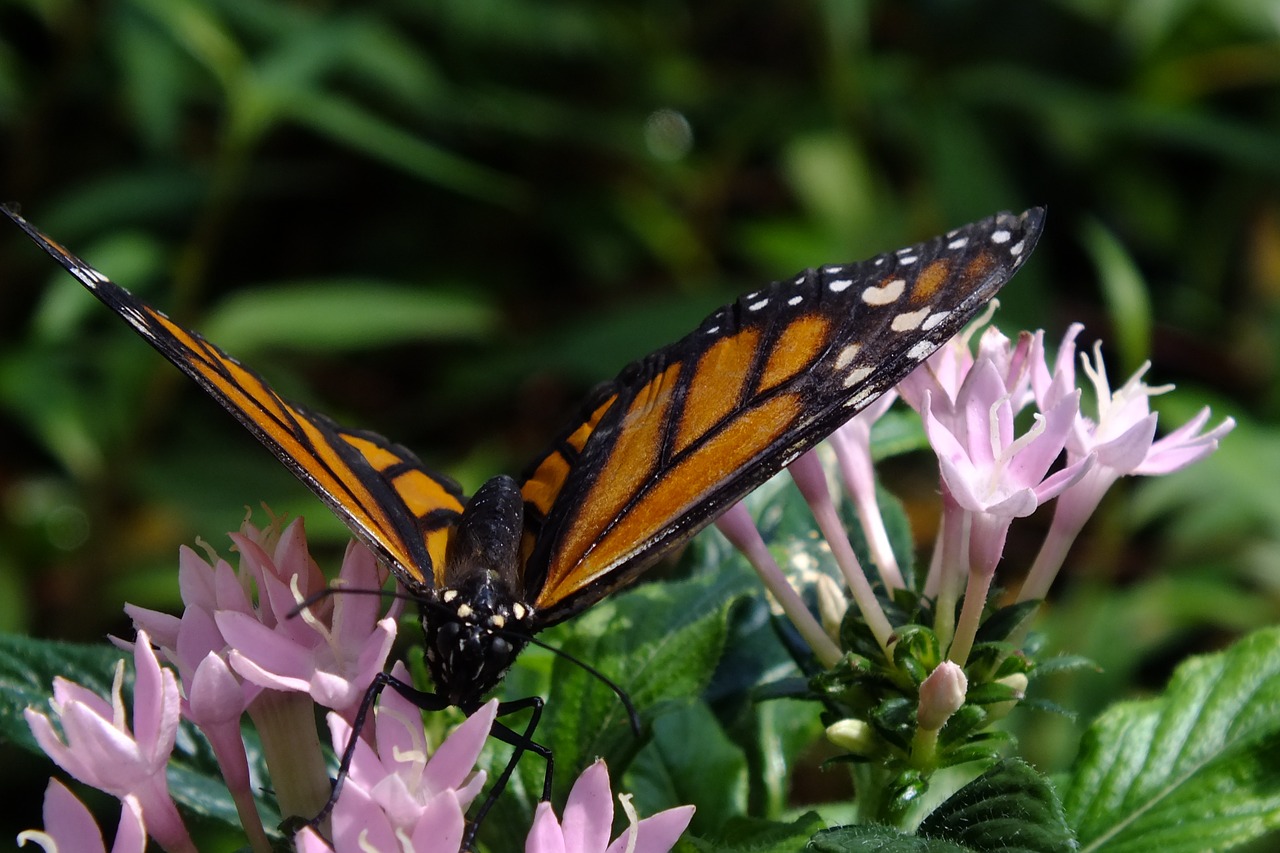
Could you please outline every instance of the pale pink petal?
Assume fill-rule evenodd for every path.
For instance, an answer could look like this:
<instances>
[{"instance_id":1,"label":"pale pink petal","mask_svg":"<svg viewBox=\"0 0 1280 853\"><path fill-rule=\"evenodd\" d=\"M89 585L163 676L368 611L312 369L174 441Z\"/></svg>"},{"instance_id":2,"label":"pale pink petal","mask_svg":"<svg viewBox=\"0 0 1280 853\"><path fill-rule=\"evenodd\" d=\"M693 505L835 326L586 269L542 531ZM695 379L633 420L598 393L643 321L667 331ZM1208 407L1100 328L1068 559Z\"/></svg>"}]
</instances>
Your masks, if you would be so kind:
<instances>
[{"instance_id":1,"label":"pale pink petal","mask_svg":"<svg viewBox=\"0 0 1280 853\"><path fill-rule=\"evenodd\" d=\"M569 853L560 824L549 802L538 802L532 826L526 840L526 853Z\"/></svg>"},{"instance_id":2,"label":"pale pink petal","mask_svg":"<svg viewBox=\"0 0 1280 853\"><path fill-rule=\"evenodd\" d=\"M481 750L490 733L497 712L498 700L492 699L475 712L446 738L430 759L423 774L423 781L432 791L459 787L474 769Z\"/></svg>"},{"instance_id":3,"label":"pale pink petal","mask_svg":"<svg viewBox=\"0 0 1280 853\"><path fill-rule=\"evenodd\" d=\"M327 844L323 838L310 827L304 827L294 838L295 849L296 853L334 853L333 849Z\"/></svg>"},{"instance_id":4,"label":"pale pink petal","mask_svg":"<svg viewBox=\"0 0 1280 853\"><path fill-rule=\"evenodd\" d=\"M131 795L125 797L122 801L121 815L114 844L111 853L144 853L146 847L147 835L143 819L142 808L136 797Z\"/></svg>"},{"instance_id":5,"label":"pale pink petal","mask_svg":"<svg viewBox=\"0 0 1280 853\"><path fill-rule=\"evenodd\" d=\"M134 711L132 726L134 737L140 746L153 757L163 754L165 761L174 746L180 713L180 695L173 670L161 668L145 632L138 632L134 652L135 666Z\"/></svg>"},{"instance_id":6,"label":"pale pink petal","mask_svg":"<svg viewBox=\"0 0 1280 853\"><path fill-rule=\"evenodd\" d=\"M247 696L241 681L231 670L226 661L211 651L196 669L191 680L189 703L193 720L197 725L216 724L238 721L252 697Z\"/></svg>"},{"instance_id":7,"label":"pale pink petal","mask_svg":"<svg viewBox=\"0 0 1280 853\"><path fill-rule=\"evenodd\" d=\"M125 612L131 619L136 629L145 630L160 647L170 649L176 648L180 637L181 621L179 617L167 613L151 610L126 603L124 607ZM118 647L131 648L131 643L117 643Z\"/></svg>"},{"instance_id":8,"label":"pale pink petal","mask_svg":"<svg viewBox=\"0 0 1280 853\"><path fill-rule=\"evenodd\" d=\"M695 811L695 806L687 805L666 810L639 821L636 828L637 837L634 853L668 853L687 828ZM628 848L628 838L632 830L629 826L608 848L607 853L624 853Z\"/></svg>"},{"instance_id":9,"label":"pale pink petal","mask_svg":"<svg viewBox=\"0 0 1280 853\"><path fill-rule=\"evenodd\" d=\"M434 796L423 811L411 834L413 849L422 853L435 853L435 851L454 851L459 849L465 829L465 818L462 807L452 790L446 790Z\"/></svg>"},{"instance_id":10,"label":"pale pink petal","mask_svg":"<svg viewBox=\"0 0 1280 853\"><path fill-rule=\"evenodd\" d=\"M592 852L607 849L613 816L612 797L607 769L603 761L597 760L585 770L572 787L566 804L561 822L566 846L569 851Z\"/></svg>"},{"instance_id":11,"label":"pale pink petal","mask_svg":"<svg viewBox=\"0 0 1280 853\"><path fill-rule=\"evenodd\" d=\"M56 779L51 779L46 789L43 806L44 835L55 847L48 847L39 832L23 832L18 837L19 846L25 846L28 840L37 842L48 851L74 851L78 853L106 853L102 834L91 813L75 795Z\"/></svg>"}]
</instances>

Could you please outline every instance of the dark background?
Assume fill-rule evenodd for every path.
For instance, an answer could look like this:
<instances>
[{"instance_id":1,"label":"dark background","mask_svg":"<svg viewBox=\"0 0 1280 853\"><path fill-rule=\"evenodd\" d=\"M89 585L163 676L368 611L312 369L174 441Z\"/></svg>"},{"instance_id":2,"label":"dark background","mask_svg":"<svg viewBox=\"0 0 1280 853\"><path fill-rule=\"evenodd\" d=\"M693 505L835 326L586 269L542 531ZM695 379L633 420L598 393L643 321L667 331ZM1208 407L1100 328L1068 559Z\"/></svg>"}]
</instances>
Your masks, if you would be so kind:
<instances>
[{"instance_id":1,"label":"dark background","mask_svg":"<svg viewBox=\"0 0 1280 853\"><path fill-rule=\"evenodd\" d=\"M474 0L425 3L245 3L238 0L127 0L94 2L0 2L0 197L93 264L257 368L288 396L404 443L472 488L495 471L518 471L563 423L585 391L633 358L680 336L723 300L806 266L851 260L910 243L998 210L1048 205L1048 228L1033 260L1001 298L1004 329L1045 328L1054 343L1071 320L1087 323L1082 345L1103 338L1117 383L1148 358L1151 382L1180 385L1156 404L1176 426L1204 403L1242 422L1216 458L1180 476L1118 489L1072 556L1044 627L1067 651L1093 656L1106 672L1062 682L1060 699L1086 714L1123 692L1159 688L1175 661L1275 619L1280 599L1280 450L1275 379L1280 288L1280 23L1270 3L986 2L645 2ZM203 537L221 549L249 506L306 514L313 537L339 553L344 529L247 435L13 228L0 232L0 630L87 641L126 630L120 602L176 608L176 546ZM33 825L48 767L6 750L7 831ZM1027 747L1046 768L1071 753L1076 725L1051 719ZM1009 566L1027 565L1040 533L1033 523L1011 541Z\"/></svg>"}]
</instances>

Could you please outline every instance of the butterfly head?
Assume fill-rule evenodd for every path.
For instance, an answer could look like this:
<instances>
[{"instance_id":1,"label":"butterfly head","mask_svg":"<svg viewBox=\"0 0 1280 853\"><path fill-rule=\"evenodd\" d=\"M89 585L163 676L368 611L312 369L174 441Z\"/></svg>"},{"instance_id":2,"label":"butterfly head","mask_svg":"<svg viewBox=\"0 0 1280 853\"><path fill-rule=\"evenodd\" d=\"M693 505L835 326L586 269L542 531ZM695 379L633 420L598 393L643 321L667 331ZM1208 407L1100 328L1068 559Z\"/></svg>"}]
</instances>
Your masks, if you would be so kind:
<instances>
[{"instance_id":1,"label":"butterfly head","mask_svg":"<svg viewBox=\"0 0 1280 853\"><path fill-rule=\"evenodd\" d=\"M524 638L531 635L532 608L513 599L491 578L478 576L468 579L461 587L444 590L436 599L440 607L423 608L422 622L426 638L426 654L433 681L438 691L453 704L466 708L477 704L503 677L527 642Z\"/></svg>"},{"instance_id":2,"label":"butterfly head","mask_svg":"<svg viewBox=\"0 0 1280 853\"><path fill-rule=\"evenodd\" d=\"M523 529L523 499L514 480L506 476L494 478L482 486L466 505L451 537L446 557L444 577L448 584L424 601L422 616L428 662L436 689L453 703L465 708L474 705L501 680L533 632L534 609L524 602L518 571L520 537Z\"/></svg>"}]
</instances>

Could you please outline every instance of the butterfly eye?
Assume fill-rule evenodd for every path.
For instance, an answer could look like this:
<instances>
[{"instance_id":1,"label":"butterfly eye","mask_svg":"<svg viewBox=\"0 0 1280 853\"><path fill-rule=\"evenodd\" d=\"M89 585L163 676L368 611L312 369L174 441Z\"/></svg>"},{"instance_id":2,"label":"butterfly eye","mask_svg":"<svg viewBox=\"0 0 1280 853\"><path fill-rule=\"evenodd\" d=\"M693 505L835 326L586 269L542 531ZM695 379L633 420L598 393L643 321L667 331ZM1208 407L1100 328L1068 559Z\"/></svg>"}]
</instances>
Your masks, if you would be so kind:
<instances>
[{"instance_id":1,"label":"butterfly eye","mask_svg":"<svg viewBox=\"0 0 1280 853\"><path fill-rule=\"evenodd\" d=\"M510 659L513 651L511 644L506 640L500 637L494 637L490 645L490 651L494 660L502 660L504 663Z\"/></svg>"},{"instance_id":2,"label":"butterfly eye","mask_svg":"<svg viewBox=\"0 0 1280 853\"><path fill-rule=\"evenodd\" d=\"M436 639L436 645L440 653L447 658L458 646L458 642L463 630L461 623L450 621L439 626Z\"/></svg>"}]
</instances>

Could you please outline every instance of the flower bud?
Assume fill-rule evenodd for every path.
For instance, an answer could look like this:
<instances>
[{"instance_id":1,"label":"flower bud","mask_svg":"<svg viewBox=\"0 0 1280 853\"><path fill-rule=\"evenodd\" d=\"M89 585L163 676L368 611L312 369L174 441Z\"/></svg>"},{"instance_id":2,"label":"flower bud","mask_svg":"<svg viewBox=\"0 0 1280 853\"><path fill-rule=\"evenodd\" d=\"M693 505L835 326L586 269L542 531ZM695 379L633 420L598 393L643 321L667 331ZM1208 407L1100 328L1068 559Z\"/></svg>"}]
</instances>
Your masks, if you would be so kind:
<instances>
[{"instance_id":1,"label":"flower bud","mask_svg":"<svg viewBox=\"0 0 1280 853\"><path fill-rule=\"evenodd\" d=\"M826 736L831 743L856 755L864 757L871 757L877 754L879 743L873 728L864 721L850 718L839 720L826 728Z\"/></svg>"},{"instance_id":2,"label":"flower bud","mask_svg":"<svg viewBox=\"0 0 1280 853\"><path fill-rule=\"evenodd\" d=\"M1014 698L1007 701L994 703L987 706L988 720L993 722L1006 716L1025 696L1025 692L1028 685L1028 677L1022 673L1015 673L999 679L994 683L1003 685L1009 688L1016 694Z\"/></svg>"},{"instance_id":3,"label":"flower bud","mask_svg":"<svg viewBox=\"0 0 1280 853\"><path fill-rule=\"evenodd\" d=\"M949 718L964 705L967 689L967 679L962 668L949 659L939 664L920 686L917 716L918 727L923 730L934 731L940 730Z\"/></svg>"}]
</instances>

